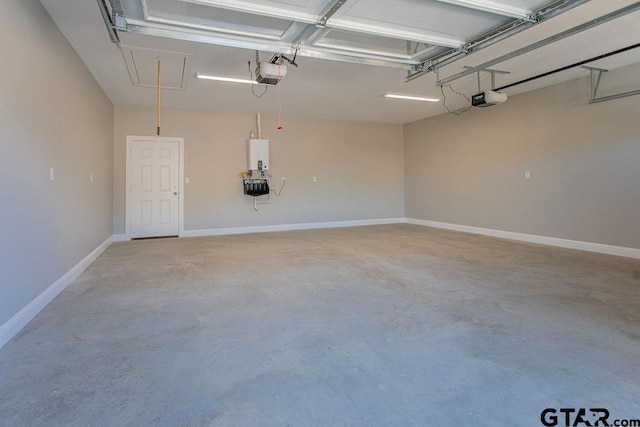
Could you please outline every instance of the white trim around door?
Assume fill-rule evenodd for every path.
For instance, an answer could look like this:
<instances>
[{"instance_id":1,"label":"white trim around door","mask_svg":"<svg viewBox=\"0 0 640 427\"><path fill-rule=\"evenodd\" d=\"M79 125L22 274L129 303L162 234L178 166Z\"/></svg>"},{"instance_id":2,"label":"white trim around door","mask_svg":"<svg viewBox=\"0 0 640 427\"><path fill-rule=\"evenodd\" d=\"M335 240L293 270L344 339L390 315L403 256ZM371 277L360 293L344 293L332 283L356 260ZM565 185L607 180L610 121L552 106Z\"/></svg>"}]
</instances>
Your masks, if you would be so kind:
<instances>
[{"instance_id":1,"label":"white trim around door","mask_svg":"<svg viewBox=\"0 0 640 427\"><path fill-rule=\"evenodd\" d=\"M129 241L132 237L131 229L132 221L132 202L131 198L132 180L132 145L136 142L145 142L149 143L158 142L173 142L178 144L178 151L179 155L178 164L178 237L184 236L184 138L176 137L142 136L127 136L126 138L126 187L125 191L126 195L125 208L125 232L124 239Z\"/></svg>"}]
</instances>

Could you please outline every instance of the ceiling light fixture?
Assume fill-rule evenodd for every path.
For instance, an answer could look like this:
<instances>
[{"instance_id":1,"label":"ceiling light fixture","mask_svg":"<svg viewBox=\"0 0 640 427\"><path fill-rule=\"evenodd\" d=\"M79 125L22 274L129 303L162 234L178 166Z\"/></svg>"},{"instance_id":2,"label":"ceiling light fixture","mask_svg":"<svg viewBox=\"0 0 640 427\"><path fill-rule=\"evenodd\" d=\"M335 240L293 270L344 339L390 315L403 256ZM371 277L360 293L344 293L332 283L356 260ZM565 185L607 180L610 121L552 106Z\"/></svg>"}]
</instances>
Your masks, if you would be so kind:
<instances>
[{"instance_id":1,"label":"ceiling light fixture","mask_svg":"<svg viewBox=\"0 0 640 427\"><path fill-rule=\"evenodd\" d=\"M438 98L420 97L416 96L412 96L395 94L388 93L384 95L384 97L389 98L399 99L410 100L428 102L438 102L441 100Z\"/></svg>"},{"instance_id":2,"label":"ceiling light fixture","mask_svg":"<svg viewBox=\"0 0 640 427\"><path fill-rule=\"evenodd\" d=\"M227 77L210 75L205 74L197 73L197 78L202 79L210 80L227 82L236 83L240 83L256 85L260 83L253 80L236 78Z\"/></svg>"}]
</instances>

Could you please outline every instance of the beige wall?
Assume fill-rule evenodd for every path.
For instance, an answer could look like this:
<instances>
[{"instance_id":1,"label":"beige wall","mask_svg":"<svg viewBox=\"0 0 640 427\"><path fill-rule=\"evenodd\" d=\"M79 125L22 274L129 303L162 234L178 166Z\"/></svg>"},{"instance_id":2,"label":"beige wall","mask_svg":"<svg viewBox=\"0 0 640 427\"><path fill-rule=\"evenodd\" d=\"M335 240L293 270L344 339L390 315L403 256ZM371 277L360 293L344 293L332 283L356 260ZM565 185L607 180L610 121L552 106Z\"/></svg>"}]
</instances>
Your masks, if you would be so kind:
<instances>
[{"instance_id":1,"label":"beige wall","mask_svg":"<svg viewBox=\"0 0 640 427\"><path fill-rule=\"evenodd\" d=\"M113 107L84 65L37 0L5 0L0 3L0 56L3 60L0 70L0 180L3 184L0 189L2 236L0 240L0 326L12 317L112 234L112 171ZM55 168L56 180L49 182L49 168ZM93 185L89 179L90 173L94 174Z\"/></svg>"},{"instance_id":2,"label":"beige wall","mask_svg":"<svg viewBox=\"0 0 640 427\"><path fill-rule=\"evenodd\" d=\"M405 175L406 217L606 244L640 248L640 96L589 105L589 80L584 78L512 97L504 104L483 109L476 108L460 116L445 115L405 125ZM603 77L601 95L640 88L640 66L636 65L608 73ZM523 179L525 169L531 171L532 179Z\"/></svg>"},{"instance_id":3,"label":"beige wall","mask_svg":"<svg viewBox=\"0 0 640 427\"><path fill-rule=\"evenodd\" d=\"M192 111L162 110L162 135L185 138L185 176L190 178L191 184L185 184L185 230L196 230L235 227L404 217L403 149L402 126L395 125L284 118L284 130L277 131L275 117L262 117L263 137L270 140L270 171L274 179L272 187L279 189L281 176L287 177L287 184L280 198L275 196L271 205L259 205L259 213L253 210L253 198L243 195L240 173L246 167L246 141L255 126L255 115L224 115ZM115 107L114 169L114 233L125 233L125 141L127 135L155 135L155 109ZM312 182L312 176L317 176L317 183Z\"/></svg>"}]
</instances>

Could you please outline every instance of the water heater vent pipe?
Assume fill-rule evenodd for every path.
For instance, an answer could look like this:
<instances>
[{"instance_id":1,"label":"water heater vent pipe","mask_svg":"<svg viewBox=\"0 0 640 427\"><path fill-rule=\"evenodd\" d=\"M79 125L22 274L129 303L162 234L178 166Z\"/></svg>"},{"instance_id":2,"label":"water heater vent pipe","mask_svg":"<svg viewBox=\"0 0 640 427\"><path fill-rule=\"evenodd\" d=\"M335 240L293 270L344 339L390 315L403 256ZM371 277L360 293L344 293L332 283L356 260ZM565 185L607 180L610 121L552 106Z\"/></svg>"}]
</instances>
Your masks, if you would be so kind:
<instances>
[{"instance_id":1,"label":"water heater vent pipe","mask_svg":"<svg viewBox=\"0 0 640 427\"><path fill-rule=\"evenodd\" d=\"M262 139L261 130L261 116L258 112L257 117L257 137L258 139Z\"/></svg>"}]
</instances>

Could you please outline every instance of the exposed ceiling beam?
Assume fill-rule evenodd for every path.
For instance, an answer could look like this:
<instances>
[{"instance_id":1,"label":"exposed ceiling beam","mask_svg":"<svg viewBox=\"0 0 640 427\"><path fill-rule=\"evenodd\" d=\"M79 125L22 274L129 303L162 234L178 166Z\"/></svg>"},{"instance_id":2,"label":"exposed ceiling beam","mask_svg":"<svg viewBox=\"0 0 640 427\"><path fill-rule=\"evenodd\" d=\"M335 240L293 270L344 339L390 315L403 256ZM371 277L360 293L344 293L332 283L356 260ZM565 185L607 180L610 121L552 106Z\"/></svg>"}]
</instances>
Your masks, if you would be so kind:
<instances>
[{"instance_id":1,"label":"exposed ceiling beam","mask_svg":"<svg viewBox=\"0 0 640 427\"><path fill-rule=\"evenodd\" d=\"M515 18L524 18L530 15L532 11L488 0L436 0L442 3L445 3L468 8L484 12Z\"/></svg>"}]
</instances>

